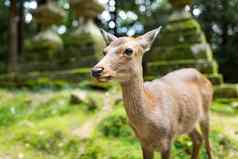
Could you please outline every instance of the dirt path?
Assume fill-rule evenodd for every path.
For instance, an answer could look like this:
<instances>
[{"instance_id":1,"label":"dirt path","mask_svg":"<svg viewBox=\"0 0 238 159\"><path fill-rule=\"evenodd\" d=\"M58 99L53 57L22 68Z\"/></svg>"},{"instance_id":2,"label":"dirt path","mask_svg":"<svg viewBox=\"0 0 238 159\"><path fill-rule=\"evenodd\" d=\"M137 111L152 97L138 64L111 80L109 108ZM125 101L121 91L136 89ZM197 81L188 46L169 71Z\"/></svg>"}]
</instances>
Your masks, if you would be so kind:
<instances>
[{"instance_id":1,"label":"dirt path","mask_svg":"<svg viewBox=\"0 0 238 159\"><path fill-rule=\"evenodd\" d=\"M113 96L108 94L110 93L108 91L104 96L103 108L98 112L97 113L94 117L86 121L81 127L77 128L72 131L73 135L75 135L79 137L81 140L86 139L90 137L93 131L96 127L98 123L104 119L104 117L112 111L112 107L114 104L116 98Z\"/></svg>"}]
</instances>

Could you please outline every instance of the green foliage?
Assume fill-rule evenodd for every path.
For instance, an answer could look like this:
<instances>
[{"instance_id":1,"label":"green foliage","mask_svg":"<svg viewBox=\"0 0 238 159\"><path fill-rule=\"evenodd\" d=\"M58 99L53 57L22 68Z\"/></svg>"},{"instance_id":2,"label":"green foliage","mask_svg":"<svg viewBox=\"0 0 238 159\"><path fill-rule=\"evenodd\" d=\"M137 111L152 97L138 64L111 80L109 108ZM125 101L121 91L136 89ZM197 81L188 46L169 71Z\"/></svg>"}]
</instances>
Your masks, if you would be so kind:
<instances>
[{"instance_id":1,"label":"green foliage","mask_svg":"<svg viewBox=\"0 0 238 159\"><path fill-rule=\"evenodd\" d=\"M104 119L99 125L99 129L103 134L104 136L109 137L128 137L132 135L132 133L129 127L128 126L127 120L125 116L126 115L118 114L114 114Z\"/></svg>"},{"instance_id":2,"label":"green foliage","mask_svg":"<svg viewBox=\"0 0 238 159\"><path fill-rule=\"evenodd\" d=\"M18 121L23 118L24 118L24 116L28 111L28 103L27 99L23 96L20 95L15 98L14 97L14 101L2 102L1 101L0 108L0 127L7 126L8 126Z\"/></svg>"},{"instance_id":3,"label":"green foliage","mask_svg":"<svg viewBox=\"0 0 238 159\"><path fill-rule=\"evenodd\" d=\"M8 90L6 89L0 89L0 144L0 157L6 153L12 157L19 153L24 154L24 157L32 159L39 155L39 159L49 158L56 159L60 158L69 159L100 159L104 158L119 159L125 158L132 159L141 159L141 152L139 143L133 134L132 129L129 127L122 103L113 107L113 112L104 116L103 120L99 123L95 122L95 128L91 137L83 140L81 139L73 132L97 115L100 108L93 112L87 110L88 106L84 104L76 105L70 105L69 100L70 94L79 89L66 88L68 89L56 90L45 89L34 91L23 89ZM235 131L237 126L236 120L237 110L237 101L233 100L219 100L214 102L213 106L211 107L212 111L211 132L210 137L213 147L213 153L218 159L231 158L237 158L238 144L235 134L233 136L226 133ZM184 136L175 140L172 151L172 157L176 159L190 158L192 148L190 137ZM98 105L102 105L103 93L90 91L90 97L95 98ZM206 159L204 146L202 146L201 159ZM155 158L159 159L159 153L156 153ZM224 121L226 125L222 126L220 121Z\"/></svg>"},{"instance_id":4,"label":"green foliage","mask_svg":"<svg viewBox=\"0 0 238 159\"><path fill-rule=\"evenodd\" d=\"M77 153L79 148L80 148L80 141L72 138L66 138L66 136L60 131L47 132L39 131L41 132L33 133L24 133L15 140L23 143L29 147L48 154L55 155L67 155L68 153L72 153L76 154Z\"/></svg>"},{"instance_id":5,"label":"green foliage","mask_svg":"<svg viewBox=\"0 0 238 159\"><path fill-rule=\"evenodd\" d=\"M36 101L35 97L33 96L29 97L29 92L25 91L27 92L17 94L10 98L15 100L11 100L3 101L0 104L0 127L3 127L10 126L13 124L17 123L22 120L38 121L47 118L61 116L68 114L72 112L78 111L79 108L82 110L87 111L88 107L83 104L83 103L79 105L79 107L72 107L69 102L69 99L63 94L56 95L52 97L48 97L44 96L41 98L46 98L43 102L41 101ZM2 96L3 100L6 95L5 95Z\"/></svg>"},{"instance_id":6,"label":"green foliage","mask_svg":"<svg viewBox=\"0 0 238 159\"><path fill-rule=\"evenodd\" d=\"M213 112L214 112L224 115L230 116L234 116L238 115L238 111L237 107L238 103L237 104L238 100L237 99L235 100L225 99L219 98L221 99L217 99L212 108L211 108Z\"/></svg>"},{"instance_id":7,"label":"green foliage","mask_svg":"<svg viewBox=\"0 0 238 159\"><path fill-rule=\"evenodd\" d=\"M103 150L102 145L96 144L96 142L91 140L88 140L85 146L86 147L85 151L81 154L79 156L80 159L99 159L101 157L105 150Z\"/></svg>"}]
</instances>

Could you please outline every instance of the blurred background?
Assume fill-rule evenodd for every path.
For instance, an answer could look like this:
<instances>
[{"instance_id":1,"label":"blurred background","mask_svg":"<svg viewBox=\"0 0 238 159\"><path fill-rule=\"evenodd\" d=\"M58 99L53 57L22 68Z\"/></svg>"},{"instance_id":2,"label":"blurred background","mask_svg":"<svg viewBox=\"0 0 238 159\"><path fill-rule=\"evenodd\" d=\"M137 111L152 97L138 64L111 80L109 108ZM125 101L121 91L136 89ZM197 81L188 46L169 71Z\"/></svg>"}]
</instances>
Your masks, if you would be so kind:
<instances>
[{"instance_id":1,"label":"blurred background","mask_svg":"<svg viewBox=\"0 0 238 159\"><path fill-rule=\"evenodd\" d=\"M5 159L46 159L62 158L69 159L137 159L141 158L140 146L128 125L121 97L120 89L117 83L100 84L90 78L90 69L103 56L102 51L105 46L99 27L118 36L137 36L160 26L164 27L152 48L145 56L143 63L145 80L152 80L176 69L187 67L194 67L208 77L214 85L215 99L211 109L212 117L211 121L212 125L211 139L213 144L213 152L216 158L226 159L233 159L238 158L238 73L238 0L119 0L0 0L0 7L0 141L0 158ZM191 141L186 137L181 137L176 140L173 150L173 158L178 159L187 158L191 153ZM203 148L201 153L202 159L206 158Z\"/></svg>"}]
</instances>

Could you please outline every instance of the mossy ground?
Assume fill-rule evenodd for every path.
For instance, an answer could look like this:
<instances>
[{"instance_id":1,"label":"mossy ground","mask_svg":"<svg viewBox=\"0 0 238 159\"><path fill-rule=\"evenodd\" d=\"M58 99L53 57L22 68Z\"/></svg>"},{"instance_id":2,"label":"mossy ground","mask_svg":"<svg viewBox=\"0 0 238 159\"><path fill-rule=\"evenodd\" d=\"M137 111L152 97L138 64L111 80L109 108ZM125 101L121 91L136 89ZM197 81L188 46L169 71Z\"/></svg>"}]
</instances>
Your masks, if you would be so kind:
<instances>
[{"instance_id":1,"label":"mossy ground","mask_svg":"<svg viewBox=\"0 0 238 159\"><path fill-rule=\"evenodd\" d=\"M92 126L93 130L89 138L81 139L75 131L89 121L94 122L93 120L99 113L104 111L103 106L105 103L105 96L108 92L103 92L92 90L83 90L76 87L73 88L70 87L62 89L46 89L48 88L34 90L24 89L0 89L0 158L4 159L8 158L31 159L99 159L140 159L141 155L140 146L133 133L127 123L127 119L120 99L112 105L111 112L107 113L102 113L101 121ZM228 159L238 158L238 102L229 100L216 100L211 109L212 115L211 119L212 131L210 138L212 142L214 155L219 159L230 158ZM188 158L191 153L191 142L189 138L185 136L177 139L173 147L172 156L176 159L181 159ZM89 110L87 104L70 104L70 94L76 91L85 91L93 98L97 101L98 107L96 110ZM109 91L109 98L113 94L120 95L119 91L112 90L113 88ZM203 147L201 154L201 159L206 159ZM159 159L159 155L157 152L156 159Z\"/></svg>"}]
</instances>

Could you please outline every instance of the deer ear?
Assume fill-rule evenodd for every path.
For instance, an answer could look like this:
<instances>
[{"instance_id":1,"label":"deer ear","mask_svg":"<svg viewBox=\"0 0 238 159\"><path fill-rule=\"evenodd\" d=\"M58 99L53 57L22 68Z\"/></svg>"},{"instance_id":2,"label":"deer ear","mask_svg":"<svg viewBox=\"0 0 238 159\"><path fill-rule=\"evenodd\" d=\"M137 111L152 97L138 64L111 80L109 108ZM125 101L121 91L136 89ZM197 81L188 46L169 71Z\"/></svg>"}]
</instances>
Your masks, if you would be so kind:
<instances>
[{"instance_id":1,"label":"deer ear","mask_svg":"<svg viewBox=\"0 0 238 159\"><path fill-rule=\"evenodd\" d=\"M106 30L101 29L100 30L107 45L108 45L113 41L116 39L117 39L117 37L110 33L105 31Z\"/></svg>"},{"instance_id":2,"label":"deer ear","mask_svg":"<svg viewBox=\"0 0 238 159\"><path fill-rule=\"evenodd\" d=\"M153 43L160 31L162 27L161 26L158 28L153 30L146 33L145 34L138 37L137 36L137 40L144 50L144 52L145 52L149 51Z\"/></svg>"}]
</instances>

